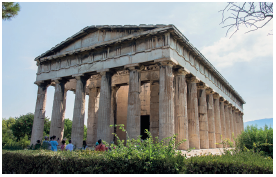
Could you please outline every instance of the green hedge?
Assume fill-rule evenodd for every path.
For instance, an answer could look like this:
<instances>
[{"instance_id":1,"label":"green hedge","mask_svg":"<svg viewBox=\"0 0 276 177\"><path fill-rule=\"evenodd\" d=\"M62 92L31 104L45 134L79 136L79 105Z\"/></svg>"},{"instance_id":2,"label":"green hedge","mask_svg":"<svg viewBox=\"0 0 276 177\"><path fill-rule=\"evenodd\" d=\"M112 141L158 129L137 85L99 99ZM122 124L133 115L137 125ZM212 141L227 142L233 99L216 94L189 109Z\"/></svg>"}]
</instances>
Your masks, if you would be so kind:
<instances>
[{"instance_id":1,"label":"green hedge","mask_svg":"<svg viewBox=\"0 0 276 177\"><path fill-rule=\"evenodd\" d=\"M240 153L232 152L233 154L232 156L229 150L225 155L216 155L200 156L192 157L186 160L185 165L186 163L186 172L184 173L192 174L196 173L197 174L273 174L273 160L269 157L265 157L255 153L249 152L238 152Z\"/></svg>"},{"instance_id":2,"label":"green hedge","mask_svg":"<svg viewBox=\"0 0 276 177\"><path fill-rule=\"evenodd\" d=\"M109 152L86 151L60 152L55 152L44 150L31 150L9 151L2 151L2 173L19 173L23 174L30 173L41 174L48 173L62 174L75 173L129 173L133 174L152 173L211 173L211 174L218 173L226 174L245 173L273 173L273 162L271 158L266 158L262 156L248 152L240 153L232 155L228 153L220 156L213 155L193 157L186 159L182 156L177 155L171 158L150 159L147 157L144 158L136 155L125 157L119 155L110 157Z\"/></svg>"}]
</instances>

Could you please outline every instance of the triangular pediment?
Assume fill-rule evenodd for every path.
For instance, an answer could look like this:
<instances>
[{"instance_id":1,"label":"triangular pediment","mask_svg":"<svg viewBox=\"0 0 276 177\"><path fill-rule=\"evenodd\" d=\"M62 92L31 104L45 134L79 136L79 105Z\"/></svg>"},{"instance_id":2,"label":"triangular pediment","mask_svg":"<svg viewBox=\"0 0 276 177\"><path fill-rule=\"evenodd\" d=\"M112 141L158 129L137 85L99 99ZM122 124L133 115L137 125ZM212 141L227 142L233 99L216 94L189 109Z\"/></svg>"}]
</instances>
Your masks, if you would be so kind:
<instances>
[{"instance_id":1,"label":"triangular pediment","mask_svg":"<svg viewBox=\"0 0 276 177\"><path fill-rule=\"evenodd\" d=\"M54 47L37 57L36 58L35 60L44 57L51 56L49 55L61 54L65 53L79 49L95 45L125 37L126 36L136 34L157 28L167 26L165 25L138 25L140 26L132 25L127 25L123 26L119 25L101 25L97 26L93 26L87 27L83 29L80 31Z\"/></svg>"}]
</instances>

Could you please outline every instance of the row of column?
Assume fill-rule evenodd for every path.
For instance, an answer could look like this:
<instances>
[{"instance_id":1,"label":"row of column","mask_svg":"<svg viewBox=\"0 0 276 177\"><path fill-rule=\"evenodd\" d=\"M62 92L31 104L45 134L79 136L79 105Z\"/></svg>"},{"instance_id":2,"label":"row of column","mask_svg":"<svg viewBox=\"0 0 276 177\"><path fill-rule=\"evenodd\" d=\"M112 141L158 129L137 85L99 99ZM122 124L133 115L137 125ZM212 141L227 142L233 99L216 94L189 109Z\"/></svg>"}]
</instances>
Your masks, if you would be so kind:
<instances>
[{"instance_id":1,"label":"row of column","mask_svg":"<svg viewBox=\"0 0 276 177\"><path fill-rule=\"evenodd\" d=\"M186 80L186 74L189 74L182 67L173 73L173 63L170 61L160 62L159 87L159 96L152 92L150 97L157 101L151 101L151 106L159 106L158 113L151 111L151 125L150 130L154 136L159 134L159 140L177 134L177 143L183 139L187 139L187 141L180 145L179 149L186 150L190 148L201 149L216 148L221 147L221 138L229 138L232 142L234 137L241 133L243 127L242 114L236 110L226 101L216 93L215 93L203 83L199 83L196 77L191 77ZM111 133L115 133L116 129L110 125L116 124L116 93L119 87L111 87L111 81L112 73L108 70L101 72L101 88L91 88L89 94L89 103L87 129L87 144L92 146L99 138L109 142L114 139ZM130 70L129 75L129 88L127 118L127 130L129 138L137 138L140 134L140 112L141 108L139 95L141 86L141 79L139 67L138 65L124 67ZM77 84L76 85L75 100L71 138L72 142L78 147L82 147L84 127L85 95L86 82L90 76L76 75ZM63 129L66 101L66 95L65 84L67 80L63 78L59 78L55 80L55 91L51 123L50 136L55 135L61 139L63 138ZM43 133L47 87L49 82L38 83L38 93L32 135L31 144L35 144L36 140L42 139ZM158 85L153 82L151 84L151 90L155 90Z\"/></svg>"}]
</instances>

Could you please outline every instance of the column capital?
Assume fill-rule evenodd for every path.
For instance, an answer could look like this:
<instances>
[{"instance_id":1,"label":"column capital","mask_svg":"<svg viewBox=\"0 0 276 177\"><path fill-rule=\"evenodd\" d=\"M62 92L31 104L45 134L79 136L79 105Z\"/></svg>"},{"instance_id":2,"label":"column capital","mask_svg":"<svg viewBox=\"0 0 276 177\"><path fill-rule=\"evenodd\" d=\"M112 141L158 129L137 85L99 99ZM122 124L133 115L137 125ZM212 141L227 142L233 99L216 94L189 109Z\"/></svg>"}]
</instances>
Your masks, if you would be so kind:
<instances>
[{"instance_id":1,"label":"column capital","mask_svg":"<svg viewBox=\"0 0 276 177\"><path fill-rule=\"evenodd\" d=\"M167 60L169 61L162 61L158 62L160 66L171 66L172 67L176 64L174 62Z\"/></svg>"},{"instance_id":2,"label":"column capital","mask_svg":"<svg viewBox=\"0 0 276 177\"><path fill-rule=\"evenodd\" d=\"M231 108L232 108L233 105L229 102L228 107Z\"/></svg>"},{"instance_id":3,"label":"column capital","mask_svg":"<svg viewBox=\"0 0 276 177\"><path fill-rule=\"evenodd\" d=\"M55 78L51 80L53 81L57 84L60 83L64 83L64 84L68 82L70 80L66 78Z\"/></svg>"},{"instance_id":4,"label":"column capital","mask_svg":"<svg viewBox=\"0 0 276 177\"><path fill-rule=\"evenodd\" d=\"M41 86L48 87L51 83L51 81L47 80L44 80L40 81L35 81L34 84L38 85L36 86Z\"/></svg>"},{"instance_id":5,"label":"column capital","mask_svg":"<svg viewBox=\"0 0 276 177\"><path fill-rule=\"evenodd\" d=\"M234 106L232 106L232 111L235 111L236 109L236 107Z\"/></svg>"},{"instance_id":6,"label":"column capital","mask_svg":"<svg viewBox=\"0 0 276 177\"><path fill-rule=\"evenodd\" d=\"M197 89L207 89L209 86L206 84L202 82L198 82L200 83L197 83Z\"/></svg>"},{"instance_id":7,"label":"column capital","mask_svg":"<svg viewBox=\"0 0 276 177\"><path fill-rule=\"evenodd\" d=\"M208 87L207 89L206 87L206 93L207 95L211 94L215 94L214 90L212 88Z\"/></svg>"},{"instance_id":8,"label":"column capital","mask_svg":"<svg viewBox=\"0 0 276 177\"><path fill-rule=\"evenodd\" d=\"M220 96L219 101L222 102L226 101L222 96L221 98Z\"/></svg>"},{"instance_id":9,"label":"column capital","mask_svg":"<svg viewBox=\"0 0 276 177\"><path fill-rule=\"evenodd\" d=\"M187 82L194 83L199 83L200 81L200 79L195 76L191 76L193 77L187 78Z\"/></svg>"},{"instance_id":10,"label":"column capital","mask_svg":"<svg viewBox=\"0 0 276 177\"><path fill-rule=\"evenodd\" d=\"M136 70L140 71L144 69L145 67L143 65L137 64L128 64L130 65L125 65L124 68L130 70Z\"/></svg>"},{"instance_id":11,"label":"column capital","mask_svg":"<svg viewBox=\"0 0 276 177\"><path fill-rule=\"evenodd\" d=\"M220 95L218 93L214 92L213 98L215 99L219 99L220 97Z\"/></svg>"},{"instance_id":12,"label":"column capital","mask_svg":"<svg viewBox=\"0 0 276 177\"><path fill-rule=\"evenodd\" d=\"M229 101L225 100L224 105L228 105L227 106L229 105Z\"/></svg>"},{"instance_id":13,"label":"column capital","mask_svg":"<svg viewBox=\"0 0 276 177\"><path fill-rule=\"evenodd\" d=\"M181 68L177 69L175 72L174 70L174 75L184 75L184 76L190 73L191 72L184 68Z\"/></svg>"},{"instance_id":14,"label":"column capital","mask_svg":"<svg viewBox=\"0 0 276 177\"><path fill-rule=\"evenodd\" d=\"M236 108L235 111L237 113L241 112L239 110L239 109Z\"/></svg>"}]
</instances>

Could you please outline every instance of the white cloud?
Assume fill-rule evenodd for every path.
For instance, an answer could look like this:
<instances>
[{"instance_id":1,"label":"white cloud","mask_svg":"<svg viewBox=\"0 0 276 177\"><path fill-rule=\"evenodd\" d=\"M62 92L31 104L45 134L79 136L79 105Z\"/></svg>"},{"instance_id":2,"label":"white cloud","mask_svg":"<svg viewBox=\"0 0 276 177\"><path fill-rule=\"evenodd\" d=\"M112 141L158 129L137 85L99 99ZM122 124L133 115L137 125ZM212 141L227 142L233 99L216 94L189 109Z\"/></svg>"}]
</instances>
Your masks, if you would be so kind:
<instances>
[{"instance_id":1,"label":"white cloud","mask_svg":"<svg viewBox=\"0 0 276 177\"><path fill-rule=\"evenodd\" d=\"M229 39L229 37L234 31L230 31L228 36L220 38L221 39L217 41L212 45L208 46L204 46L200 51L210 62L214 64L215 67L220 68L228 67L232 65L237 62L249 62L255 58L260 57L273 56L273 36L268 34L274 26L272 20L268 25L263 28L256 31L250 32L246 34L244 33L250 30L247 28L242 28L237 32Z\"/></svg>"}]
</instances>

